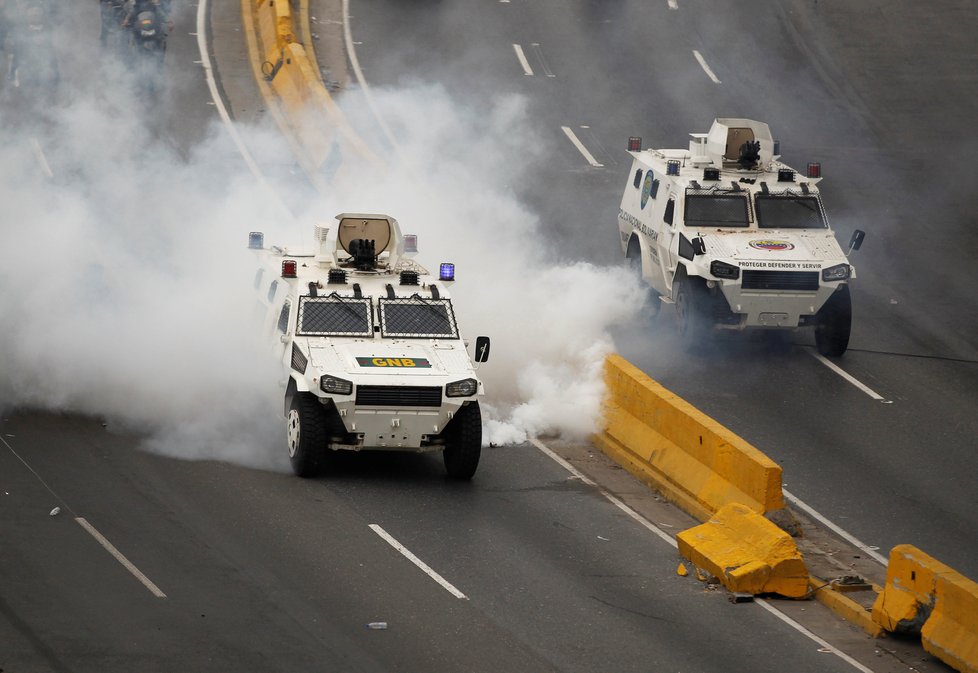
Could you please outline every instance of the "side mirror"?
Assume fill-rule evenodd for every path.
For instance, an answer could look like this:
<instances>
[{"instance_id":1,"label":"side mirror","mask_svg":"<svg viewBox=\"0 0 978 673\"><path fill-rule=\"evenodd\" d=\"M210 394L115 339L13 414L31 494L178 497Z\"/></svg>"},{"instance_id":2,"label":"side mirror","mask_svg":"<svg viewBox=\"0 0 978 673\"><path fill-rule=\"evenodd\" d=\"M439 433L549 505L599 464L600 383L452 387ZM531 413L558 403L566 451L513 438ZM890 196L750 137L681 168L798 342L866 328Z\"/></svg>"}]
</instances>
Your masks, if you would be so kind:
<instances>
[{"instance_id":1,"label":"side mirror","mask_svg":"<svg viewBox=\"0 0 978 673\"><path fill-rule=\"evenodd\" d=\"M488 360L490 352L490 338L487 336L479 336L476 341L475 350L475 358L476 362L482 363Z\"/></svg>"},{"instance_id":2,"label":"side mirror","mask_svg":"<svg viewBox=\"0 0 978 673\"><path fill-rule=\"evenodd\" d=\"M705 254L706 250L704 238L700 237L692 238L691 244L692 242L693 250L695 255L700 255Z\"/></svg>"},{"instance_id":3,"label":"side mirror","mask_svg":"<svg viewBox=\"0 0 978 673\"><path fill-rule=\"evenodd\" d=\"M280 335L280 341L285 344L289 343L291 339L291 335L287 333L285 333Z\"/></svg>"},{"instance_id":4,"label":"side mirror","mask_svg":"<svg viewBox=\"0 0 978 673\"><path fill-rule=\"evenodd\" d=\"M865 237L865 232L857 229L853 233L849 243L849 253L855 250L859 250Z\"/></svg>"}]
</instances>

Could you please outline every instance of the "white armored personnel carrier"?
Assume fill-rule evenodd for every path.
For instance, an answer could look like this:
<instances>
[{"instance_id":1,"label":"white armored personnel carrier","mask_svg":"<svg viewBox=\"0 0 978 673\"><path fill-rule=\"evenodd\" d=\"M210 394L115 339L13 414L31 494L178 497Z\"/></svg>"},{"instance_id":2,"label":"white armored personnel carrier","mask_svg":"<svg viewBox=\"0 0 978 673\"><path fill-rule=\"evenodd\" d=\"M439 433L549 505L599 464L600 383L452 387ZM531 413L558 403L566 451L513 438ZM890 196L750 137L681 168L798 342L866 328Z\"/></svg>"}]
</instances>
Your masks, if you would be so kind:
<instances>
[{"instance_id":1,"label":"white armored personnel carrier","mask_svg":"<svg viewBox=\"0 0 978 673\"><path fill-rule=\"evenodd\" d=\"M689 149L641 149L641 138L629 138L629 152L633 161L618 215L621 244L627 259L651 287L653 308L658 311L662 303L675 305L681 336L692 349L702 345L714 329L813 327L818 352L837 357L847 350L851 324L851 302L848 283L856 275L846 256L861 245L865 233L855 230L847 253L842 250L829 226L818 189L820 165L812 162L803 176L780 161L778 149L767 124L749 119L716 119L708 133L690 133Z\"/></svg>"},{"instance_id":2,"label":"white armored personnel carrier","mask_svg":"<svg viewBox=\"0 0 978 673\"><path fill-rule=\"evenodd\" d=\"M454 281L454 264L442 263L436 277L411 259L417 251L417 237L402 235L397 220L386 215L342 213L335 227L316 225L313 246L265 248L261 232L251 233L248 246L256 250L261 261L255 282L270 331L275 337L285 376L284 406L288 449L294 473L305 478L319 473L330 450L442 451L447 472L452 478L469 479L475 474L481 454L482 428L479 400L485 393L460 334L448 287ZM489 357L489 338L477 338L474 359L481 363Z\"/></svg>"}]
</instances>

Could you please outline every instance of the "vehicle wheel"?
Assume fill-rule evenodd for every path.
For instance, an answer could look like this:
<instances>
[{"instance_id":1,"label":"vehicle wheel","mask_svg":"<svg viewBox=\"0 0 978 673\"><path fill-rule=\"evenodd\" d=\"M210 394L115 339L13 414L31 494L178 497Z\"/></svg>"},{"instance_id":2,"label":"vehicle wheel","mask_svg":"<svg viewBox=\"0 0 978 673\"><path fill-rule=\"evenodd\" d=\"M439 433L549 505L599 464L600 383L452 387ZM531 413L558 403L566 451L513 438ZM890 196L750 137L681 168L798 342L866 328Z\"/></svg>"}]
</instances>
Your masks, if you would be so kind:
<instances>
[{"instance_id":1,"label":"vehicle wheel","mask_svg":"<svg viewBox=\"0 0 978 673\"><path fill-rule=\"evenodd\" d=\"M654 318L659 315L661 308L661 303L659 293L647 285L643 277L642 272L641 250L637 239L633 238L629 243L626 255L626 262L629 268L641 284L647 287L647 294L646 305L648 309L650 317Z\"/></svg>"},{"instance_id":2,"label":"vehicle wheel","mask_svg":"<svg viewBox=\"0 0 978 673\"><path fill-rule=\"evenodd\" d=\"M302 392L294 395L287 419L287 445L293 471L297 476L305 478L315 476L321 468L327 443L327 419L324 409L312 393Z\"/></svg>"},{"instance_id":3,"label":"vehicle wheel","mask_svg":"<svg viewBox=\"0 0 978 673\"><path fill-rule=\"evenodd\" d=\"M467 480L472 478L477 469L481 454L482 436L481 412L478 403L471 403L460 408L446 429L446 447L443 451L444 462L448 476L454 479Z\"/></svg>"},{"instance_id":4,"label":"vehicle wheel","mask_svg":"<svg viewBox=\"0 0 978 673\"><path fill-rule=\"evenodd\" d=\"M816 344L819 353L825 356L834 357L840 356L847 350L850 336L852 315L851 298L847 283L834 292L817 314L814 328Z\"/></svg>"},{"instance_id":5,"label":"vehicle wheel","mask_svg":"<svg viewBox=\"0 0 978 673\"><path fill-rule=\"evenodd\" d=\"M678 287L675 294L675 304L680 336L687 348L693 350L704 346L711 335L712 323L708 316L709 300L708 290L702 282L686 277L677 280Z\"/></svg>"}]
</instances>

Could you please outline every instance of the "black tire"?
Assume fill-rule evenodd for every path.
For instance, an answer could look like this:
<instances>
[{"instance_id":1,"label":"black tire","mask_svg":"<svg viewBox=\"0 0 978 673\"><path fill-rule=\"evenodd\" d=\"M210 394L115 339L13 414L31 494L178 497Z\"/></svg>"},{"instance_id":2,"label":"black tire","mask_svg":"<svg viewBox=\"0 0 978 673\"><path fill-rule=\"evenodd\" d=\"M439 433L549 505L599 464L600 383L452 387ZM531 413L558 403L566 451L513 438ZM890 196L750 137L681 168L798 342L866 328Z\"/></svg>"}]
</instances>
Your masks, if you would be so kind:
<instances>
[{"instance_id":1,"label":"black tire","mask_svg":"<svg viewBox=\"0 0 978 673\"><path fill-rule=\"evenodd\" d=\"M835 291L817 314L814 327L816 344L819 353L828 357L839 357L847 350L850 337L852 313L851 298L849 288L846 283Z\"/></svg>"},{"instance_id":2,"label":"black tire","mask_svg":"<svg viewBox=\"0 0 978 673\"><path fill-rule=\"evenodd\" d=\"M637 238L633 236L629 242L626 254L626 262L628 267L642 285L647 286L647 295L646 304L651 318L655 318L659 315L661 308L661 302L659 294L650 285L649 287L643 277L642 270L641 249Z\"/></svg>"},{"instance_id":3,"label":"black tire","mask_svg":"<svg viewBox=\"0 0 978 673\"><path fill-rule=\"evenodd\" d=\"M482 434L481 411L478 403L474 402L460 408L446 429L446 446L443 452L444 463L449 477L453 479L468 480L472 478L476 471L481 456Z\"/></svg>"},{"instance_id":4,"label":"black tire","mask_svg":"<svg viewBox=\"0 0 978 673\"><path fill-rule=\"evenodd\" d=\"M313 394L306 392L299 392L294 395L287 418L287 446L293 471L297 476L305 478L316 476L322 468L326 450L328 421L324 408Z\"/></svg>"},{"instance_id":5,"label":"black tire","mask_svg":"<svg viewBox=\"0 0 978 673\"><path fill-rule=\"evenodd\" d=\"M710 304L709 292L702 280L688 277L684 275L676 280L675 305L680 337L688 350L694 351L705 347L712 335L712 323L708 312Z\"/></svg>"}]
</instances>

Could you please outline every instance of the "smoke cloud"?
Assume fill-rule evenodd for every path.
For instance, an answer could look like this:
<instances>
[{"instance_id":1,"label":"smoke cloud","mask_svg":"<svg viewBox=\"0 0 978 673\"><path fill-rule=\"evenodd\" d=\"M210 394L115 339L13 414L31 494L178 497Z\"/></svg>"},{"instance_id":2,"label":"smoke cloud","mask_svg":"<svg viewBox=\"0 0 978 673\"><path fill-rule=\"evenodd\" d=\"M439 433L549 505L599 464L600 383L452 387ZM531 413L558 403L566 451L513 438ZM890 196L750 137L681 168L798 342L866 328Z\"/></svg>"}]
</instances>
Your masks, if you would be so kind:
<instances>
[{"instance_id":1,"label":"smoke cloud","mask_svg":"<svg viewBox=\"0 0 978 673\"><path fill-rule=\"evenodd\" d=\"M614 348L608 328L638 310L644 293L624 270L556 258L537 218L514 196L521 179L538 164L522 98L503 96L491 110L469 110L436 85L417 84L376 93L400 147L383 156L382 167L347 158L346 179L328 195L307 200L295 216L257 185L217 122L198 134L193 147L162 132L152 109L137 103L129 79L105 66L65 95L57 111L40 120L4 99L5 123L0 131L0 251L0 406L72 411L104 417L113 425L142 435L148 449L183 458L224 460L262 468L287 469L279 383L282 376L255 321L254 260L245 247L247 231L264 230L267 242L303 242L315 223L343 211L385 212L399 219L403 231L420 235L419 261L431 267L441 261L455 261L458 281L452 289L461 326L468 339L484 333L493 339L492 357L478 372L486 383L486 442L510 443L541 432L579 438L594 429L602 394L601 366L604 354ZM240 127L248 145L261 151L285 143L268 130ZM352 93L342 101L346 107L361 104Z\"/></svg>"}]
</instances>

